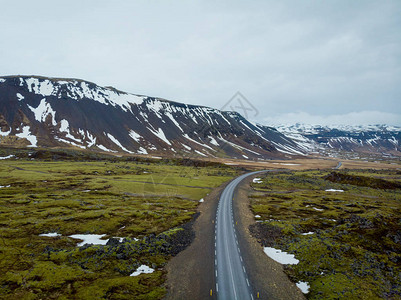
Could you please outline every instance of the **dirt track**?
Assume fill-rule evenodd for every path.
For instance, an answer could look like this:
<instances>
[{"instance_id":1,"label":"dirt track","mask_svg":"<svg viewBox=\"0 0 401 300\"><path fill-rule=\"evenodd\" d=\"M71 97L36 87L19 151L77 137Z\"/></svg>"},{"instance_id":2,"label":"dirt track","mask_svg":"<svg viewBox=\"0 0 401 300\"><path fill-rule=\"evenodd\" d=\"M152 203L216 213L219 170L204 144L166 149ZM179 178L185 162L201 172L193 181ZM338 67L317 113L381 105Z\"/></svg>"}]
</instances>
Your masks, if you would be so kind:
<instances>
[{"instance_id":1,"label":"dirt track","mask_svg":"<svg viewBox=\"0 0 401 300\"><path fill-rule=\"evenodd\" d=\"M214 223L219 196L226 183L210 193L199 207L200 215L194 225L196 237L193 243L185 250L172 259L167 266L168 275L167 280L168 293L165 299L216 299L214 268ZM264 254L260 245L249 233L248 226L254 222L254 218L249 208L248 194L250 177L241 183L234 199L234 216L238 223L237 232L242 254L243 254L248 275L255 295L259 292L259 299L305 299L299 289L290 281L283 271L282 265L270 259ZM212 289L212 296L209 294Z\"/></svg>"}]
</instances>

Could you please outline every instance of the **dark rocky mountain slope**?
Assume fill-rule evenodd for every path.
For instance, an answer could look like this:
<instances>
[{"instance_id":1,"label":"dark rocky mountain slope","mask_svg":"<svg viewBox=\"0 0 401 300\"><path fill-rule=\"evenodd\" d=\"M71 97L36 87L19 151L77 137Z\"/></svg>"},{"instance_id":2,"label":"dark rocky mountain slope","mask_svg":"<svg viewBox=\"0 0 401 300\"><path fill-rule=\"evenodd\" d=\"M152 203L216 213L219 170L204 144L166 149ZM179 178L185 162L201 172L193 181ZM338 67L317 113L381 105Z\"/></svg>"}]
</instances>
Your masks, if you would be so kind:
<instances>
[{"instance_id":1,"label":"dark rocky mountain slope","mask_svg":"<svg viewBox=\"0 0 401 300\"><path fill-rule=\"evenodd\" d=\"M126 93L111 87L101 87L93 83L76 79L61 79L32 76L8 76L0 78L0 145L7 146L34 147L69 147L117 153L144 154L166 156L231 157L250 159L265 159L280 158L290 155L303 155L309 150L308 145L297 143L271 127L253 124L237 113L222 111L208 107L189 105L158 98Z\"/></svg>"}]
</instances>

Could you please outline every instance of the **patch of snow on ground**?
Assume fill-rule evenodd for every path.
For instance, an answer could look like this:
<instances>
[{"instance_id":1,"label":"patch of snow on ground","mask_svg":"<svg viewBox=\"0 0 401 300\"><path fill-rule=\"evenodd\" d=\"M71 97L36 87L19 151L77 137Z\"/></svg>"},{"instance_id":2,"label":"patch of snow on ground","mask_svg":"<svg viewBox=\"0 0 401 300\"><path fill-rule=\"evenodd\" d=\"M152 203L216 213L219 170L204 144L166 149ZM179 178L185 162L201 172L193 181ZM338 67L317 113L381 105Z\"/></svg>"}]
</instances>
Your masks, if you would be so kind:
<instances>
[{"instance_id":1,"label":"patch of snow on ground","mask_svg":"<svg viewBox=\"0 0 401 300\"><path fill-rule=\"evenodd\" d=\"M203 198L199 200L200 203L204 202L204 199Z\"/></svg>"},{"instance_id":2,"label":"patch of snow on ground","mask_svg":"<svg viewBox=\"0 0 401 300\"><path fill-rule=\"evenodd\" d=\"M55 232L52 233L49 233L39 234L39 236L48 237L57 237L62 235Z\"/></svg>"},{"instance_id":3,"label":"patch of snow on ground","mask_svg":"<svg viewBox=\"0 0 401 300\"><path fill-rule=\"evenodd\" d=\"M16 134L16 136L21 138L25 138L32 144L27 147L37 147L37 140L36 136L32 135L31 136L30 128L29 126L25 126L22 128L23 132L21 133Z\"/></svg>"},{"instance_id":4,"label":"patch of snow on ground","mask_svg":"<svg viewBox=\"0 0 401 300\"><path fill-rule=\"evenodd\" d=\"M246 159L250 158L249 157L245 155L241 155Z\"/></svg>"},{"instance_id":5,"label":"patch of snow on ground","mask_svg":"<svg viewBox=\"0 0 401 300\"><path fill-rule=\"evenodd\" d=\"M320 209L315 207L311 207L315 210L318 211L323 211L325 209Z\"/></svg>"},{"instance_id":6,"label":"patch of snow on ground","mask_svg":"<svg viewBox=\"0 0 401 300\"><path fill-rule=\"evenodd\" d=\"M328 189L324 191L328 192L344 192L344 190L330 189Z\"/></svg>"},{"instance_id":7,"label":"patch of snow on ground","mask_svg":"<svg viewBox=\"0 0 401 300\"><path fill-rule=\"evenodd\" d=\"M84 245L87 244L102 245L106 245L106 244L108 240L101 239L101 238L107 235L105 234L100 235L94 234L77 234L73 235L70 235L71 238L76 239L82 240L84 241L80 243L79 242L77 246L79 247Z\"/></svg>"},{"instance_id":8,"label":"patch of snow on ground","mask_svg":"<svg viewBox=\"0 0 401 300\"><path fill-rule=\"evenodd\" d=\"M262 183L262 182L261 178L254 178L253 181L253 183Z\"/></svg>"},{"instance_id":9,"label":"patch of snow on ground","mask_svg":"<svg viewBox=\"0 0 401 300\"><path fill-rule=\"evenodd\" d=\"M300 234L302 235L310 235L315 233L313 232L307 232L305 233Z\"/></svg>"},{"instance_id":10,"label":"patch of snow on ground","mask_svg":"<svg viewBox=\"0 0 401 300\"><path fill-rule=\"evenodd\" d=\"M300 281L301 282L296 283L296 286L303 292L301 293L307 294L309 291L310 286L308 282L304 282Z\"/></svg>"},{"instance_id":11,"label":"patch of snow on ground","mask_svg":"<svg viewBox=\"0 0 401 300\"><path fill-rule=\"evenodd\" d=\"M9 159L14 157L14 155L7 155L9 156L1 157L0 156L0 160L2 160Z\"/></svg>"},{"instance_id":12,"label":"patch of snow on ground","mask_svg":"<svg viewBox=\"0 0 401 300\"><path fill-rule=\"evenodd\" d=\"M295 258L295 255L286 253L286 252L279 250L281 249L277 249L270 247L264 247L264 251L266 255L267 255L274 260L282 264L298 264L299 262L299 260Z\"/></svg>"},{"instance_id":13,"label":"patch of snow on ground","mask_svg":"<svg viewBox=\"0 0 401 300\"><path fill-rule=\"evenodd\" d=\"M10 185L6 185L8 186L0 186L0 188L7 188L12 186Z\"/></svg>"},{"instance_id":14,"label":"patch of snow on ground","mask_svg":"<svg viewBox=\"0 0 401 300\"><path fill-rule=\"evenodd\" d=\"M155 270L145 265L142 265L138 267L136 271L129 275L132 276L137 276L143 273L148 274L155 272L153 271Z\"/></svg>"},{"instance_id":15,"label":"patch of snow on ground","mask_svg":"<svg viewBox=\"0 0 401 300\"><path fill-rule=\"evenodd\" d=\"M259 215L255 215L255 218L261 218L261 216Z\"/></svg>"}]
</instances>

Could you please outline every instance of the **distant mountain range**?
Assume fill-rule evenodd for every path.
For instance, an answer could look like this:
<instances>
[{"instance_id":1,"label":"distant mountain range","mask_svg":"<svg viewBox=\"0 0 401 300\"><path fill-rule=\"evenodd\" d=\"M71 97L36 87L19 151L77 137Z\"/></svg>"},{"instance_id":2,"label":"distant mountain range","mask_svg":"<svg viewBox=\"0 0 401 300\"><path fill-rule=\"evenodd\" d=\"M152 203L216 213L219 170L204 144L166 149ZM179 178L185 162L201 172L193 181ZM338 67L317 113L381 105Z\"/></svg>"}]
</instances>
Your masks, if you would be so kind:
<instances>
[{"instance_id":1,"label":"distant mountain range","mask_svg":"<svg viewBox=\"0 0 401 300\"><path fill-rule=\"evenodd\" d=\"M235 158L258 160L283 158L308 154L312 152L326 153L330 149L341 151L386 153L390 155L400 155L400 147L401 129L382 126L361 128L333 128L317 126L294 125L275 128L252 123L236 112L222 111L208 107L184 104L159 98L122 92L112 87L102 87L87 81L76 79L63 79L34 76L0 76L0 146L10 147L68 147L114 153L138 154L156 156L181 156Z\"/></svg>"},{"instance_id":2,"label":"distant mountain range","mask_svg":"<svg viewBox=\"0 0 401 300\"><path fill-rule=\"evenodd\" d=\"M357 125L353 126L347 125L340 125L326 126L299 124L292 125L282 125L276 126L277 130L298 143L303 143L308 144L315 149L314 151L323 154L331 153L337 155L343 155L348 154L347 156L351 158L360 158L360 156L373 155L379 155L385 157L397 157L401 156L401 127L382 125Z\"/></svg>"}]
</instances>

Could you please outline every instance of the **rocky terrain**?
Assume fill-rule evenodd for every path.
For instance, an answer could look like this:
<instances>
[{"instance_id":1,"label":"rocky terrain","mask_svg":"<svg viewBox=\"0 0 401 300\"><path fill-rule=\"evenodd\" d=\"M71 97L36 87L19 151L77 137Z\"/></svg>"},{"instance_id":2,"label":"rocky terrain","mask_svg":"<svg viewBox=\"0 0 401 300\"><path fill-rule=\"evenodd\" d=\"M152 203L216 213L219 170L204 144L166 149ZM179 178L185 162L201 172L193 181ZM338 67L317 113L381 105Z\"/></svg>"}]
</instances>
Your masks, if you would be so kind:
<instances>
[{"instance_id":1,"label":"rocky terrain","mask_svg":"<svg viewBox=\"0 0 401 300\"><path fill-rule=\"evenodd\" d=\"M262 159L281 158L285 155L306 155L307 149L288 138L273 128L251 123L236 112L229 112L201 106L189 105L163 99L123 92L111 87L101 87L93 83L76 79L61 79L32 76L12 76L0 78L0 145L22 147L66 147L114 153L173 156L210 157L225 157L247 159Z\"/></svg>"}]
</instances>

